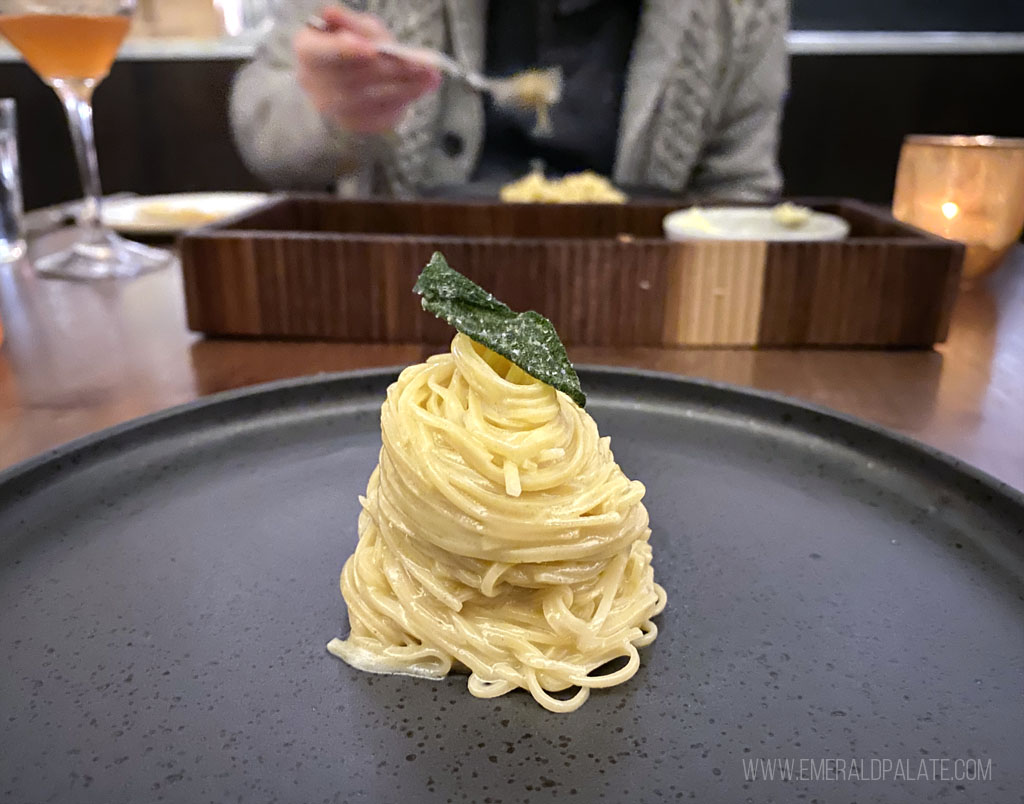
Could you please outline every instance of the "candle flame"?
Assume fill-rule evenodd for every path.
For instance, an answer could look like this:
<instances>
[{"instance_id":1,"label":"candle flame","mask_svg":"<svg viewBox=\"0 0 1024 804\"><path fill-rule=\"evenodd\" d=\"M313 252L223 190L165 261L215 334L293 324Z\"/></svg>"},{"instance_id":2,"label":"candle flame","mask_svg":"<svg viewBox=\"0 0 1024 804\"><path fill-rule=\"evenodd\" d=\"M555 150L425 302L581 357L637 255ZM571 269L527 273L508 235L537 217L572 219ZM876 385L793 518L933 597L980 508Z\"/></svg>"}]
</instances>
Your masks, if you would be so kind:
<instances>
[{"instance_id":1,"label":"candle flame","mask_svg":"<svg viewBox=\"0 0 1024 804\"><path fill-rule=\"evenodd\" d=\"M954 202L948 201L941 204L941 210L946 219L951 220L958 215L960 210L958 205Z\"/></svg>"}]
</instances>

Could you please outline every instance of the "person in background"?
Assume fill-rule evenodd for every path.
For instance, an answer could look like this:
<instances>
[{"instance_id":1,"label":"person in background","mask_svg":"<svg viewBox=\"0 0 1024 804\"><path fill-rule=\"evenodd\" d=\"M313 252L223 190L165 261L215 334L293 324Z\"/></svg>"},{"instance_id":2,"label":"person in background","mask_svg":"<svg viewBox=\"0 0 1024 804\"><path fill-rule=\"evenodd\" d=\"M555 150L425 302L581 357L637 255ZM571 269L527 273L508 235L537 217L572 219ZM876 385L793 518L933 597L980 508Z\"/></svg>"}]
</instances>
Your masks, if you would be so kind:
<instances>
[{"instance_id":1,"label":"person in background","mask_svg":"<svg viewBox=\"0 0 1024 804\"><path fill-rule=\"evenodd\" d=\"M342 194L376 193L400 196L473 182L500 184L527 174L532 161L540 158L550 174L592 169L624 187L645 187L698 199L769 200L781 190L777 153L782 104L789 77L785 38L789 16L788 0L375 0L323 8L321 0L295 0L284 13L253 60L235 78L231 107L233 130L243 158L253 171L278 188L303 189L337 187ZM443 80L438 71L376 52L376 43L392 41L444 50L466 66L501 77L532 67L561 66L563 77L562 100L553 108L549 133L536 132L532 112L498 107L456 80ZM304 23L313 13L320 13L330 32L317 31Z\"/></svg>"}]
</instances>

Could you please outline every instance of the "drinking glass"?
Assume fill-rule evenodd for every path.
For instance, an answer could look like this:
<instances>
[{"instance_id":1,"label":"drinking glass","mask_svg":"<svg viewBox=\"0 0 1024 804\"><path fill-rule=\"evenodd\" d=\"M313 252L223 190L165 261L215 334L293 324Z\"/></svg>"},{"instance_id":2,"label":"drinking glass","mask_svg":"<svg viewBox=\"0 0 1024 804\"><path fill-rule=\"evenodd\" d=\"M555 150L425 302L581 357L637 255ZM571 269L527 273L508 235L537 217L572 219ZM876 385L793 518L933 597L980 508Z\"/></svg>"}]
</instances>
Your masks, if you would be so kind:
<instances>
[{"instance_id":1,"label":"drinking glass","mask_svg":"<svg viewBox=\"0 0 1024 804\"><path fill-rule=\"evenodd\" d=\"M69 123L84 193L78 241L68 249L35 261L36 269L45 274L70 279L94 279L133 276L168 265L172 258L168 252L123 239L103 226L101 215L101 191L93 130L92 97L95 88L107 75L122 41L127 34L136 0L0 0L0 32L22 55L31 68L55 91L65 110Z\"/></svg>"},{"instance_id":2,"label":"drinking glass","mask_svg":"<svg viewBox=\"0 0 1024 804\"><path fill-rule=\"evenodd\" d=\"M8 98L0 98L0 264L15 261L21 257L25 249L23 229L23 213L17 143L15 100Z\"/></svg>"}]
</instances>

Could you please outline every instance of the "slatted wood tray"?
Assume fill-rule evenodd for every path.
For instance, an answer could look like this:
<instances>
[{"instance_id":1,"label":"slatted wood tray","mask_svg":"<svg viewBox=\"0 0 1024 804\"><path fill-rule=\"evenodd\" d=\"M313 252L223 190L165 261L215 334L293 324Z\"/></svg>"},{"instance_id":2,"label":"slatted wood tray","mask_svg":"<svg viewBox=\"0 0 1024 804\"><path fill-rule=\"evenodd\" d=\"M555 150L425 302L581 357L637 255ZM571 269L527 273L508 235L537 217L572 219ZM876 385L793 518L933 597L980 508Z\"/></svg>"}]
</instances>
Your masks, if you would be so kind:
<instances>
[{"instance_id":1,"label":"slatted wood tray","mask_svg":"<svg viewBox=\"0 0 1024 804\"><path fill-rule=\"evenodd\" d=\"M842 216L851 223L851 237L835 243L671 242L662 237L661 220L678 204L634 203L623 205L530 205L471 202L348 201L327 197L283 196L250 213L185 235L181 246L189 327L213 335L333 339L370 342L444 342L451 336L448 326L423 312L410 288L433 250L441 250L453 265L516 309L536 309L551 319L567 344L630 346L828 346L925 347L945 339L960 274L962 247L901 223L873 207L847 200L810 200L813 208Z\"/></svg>"}]
</instances>

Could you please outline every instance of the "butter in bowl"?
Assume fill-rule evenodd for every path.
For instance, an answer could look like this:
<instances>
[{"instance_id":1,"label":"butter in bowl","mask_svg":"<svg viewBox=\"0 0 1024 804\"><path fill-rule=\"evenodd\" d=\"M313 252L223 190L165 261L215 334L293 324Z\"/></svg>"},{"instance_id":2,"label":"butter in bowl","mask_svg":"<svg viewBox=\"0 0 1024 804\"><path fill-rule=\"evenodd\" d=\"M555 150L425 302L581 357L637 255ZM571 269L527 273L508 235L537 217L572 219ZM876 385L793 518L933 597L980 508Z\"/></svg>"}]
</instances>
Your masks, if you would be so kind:
<instances>
[{"instance_id":1,"label":"butter in bowl","mask_svg":"<svg viewBox=\"0 0 1024 804\"><path fill-rule=\"evenodd\" d=\"M664 234L668 239L677 241L696 240L762 241L767 242L802 241L829 241L842 240L849 234L850 226L846 220L836 215L820 212L788 201L773 207L692 207L672 212L663 219Z\"/></svg>"}]
</instances>

